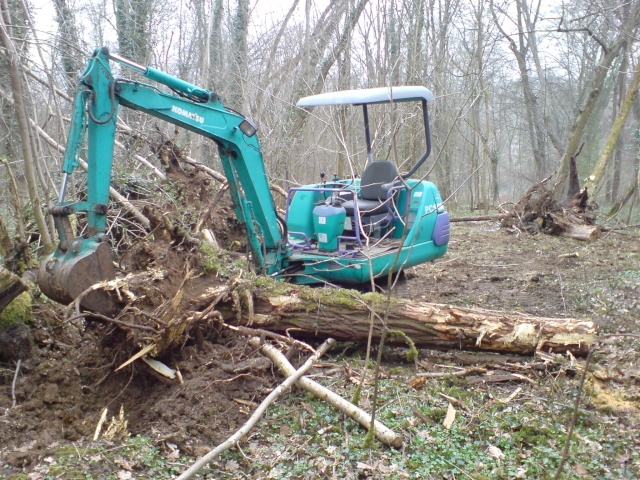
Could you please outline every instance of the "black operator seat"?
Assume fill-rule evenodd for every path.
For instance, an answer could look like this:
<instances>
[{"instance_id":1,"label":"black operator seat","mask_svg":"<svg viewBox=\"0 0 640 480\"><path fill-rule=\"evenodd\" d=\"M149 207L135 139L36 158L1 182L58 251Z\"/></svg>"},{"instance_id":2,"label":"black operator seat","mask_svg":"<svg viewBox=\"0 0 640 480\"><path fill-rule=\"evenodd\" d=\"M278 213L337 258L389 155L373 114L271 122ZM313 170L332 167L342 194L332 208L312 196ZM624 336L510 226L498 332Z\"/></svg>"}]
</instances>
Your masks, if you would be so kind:
<instances>
[{"instance_id":1,"label":"black operator seat","mask_svg":"<svg viewBox=\"0 0 640 480\"><path fill-rule=\"evenodd\" d=\"M362 174L361 180L360 197L356 200L361 217L387 213L388 209L386 204L387 196L387 189L383 185L392 183L398 176L397 168L393 162L386 160L377 160L368 164ZM342 204L349 216L355 215L355 200L348 200Z\"/></svg>"}]
</instances>

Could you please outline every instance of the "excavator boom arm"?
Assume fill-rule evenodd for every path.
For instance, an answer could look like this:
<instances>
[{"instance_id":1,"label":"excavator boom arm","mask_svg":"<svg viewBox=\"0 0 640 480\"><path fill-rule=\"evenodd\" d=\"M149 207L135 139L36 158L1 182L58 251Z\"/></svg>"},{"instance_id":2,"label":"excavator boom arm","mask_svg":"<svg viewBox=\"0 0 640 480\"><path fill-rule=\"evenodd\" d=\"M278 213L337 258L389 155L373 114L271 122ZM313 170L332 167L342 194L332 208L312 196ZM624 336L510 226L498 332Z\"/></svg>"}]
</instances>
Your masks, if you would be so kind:
<instances>
[{"instance_id":1,"label":"excavator boom arm","mask_svg":"<svg viewBox=\"0 0 640 480\"><path fill-rule=\"evenodd\" d=\"M219 101L211 101L207 103L195 103L179 96L164 93L150 86L138 83L118 82L116 86L116 97L120 105L143 112L184 128L211 139L217 143L220 156L239 220L245 225L252 252L258 267L265 266L267 271L280 267L272 264L274 260L268 253L281 249L282 241L278 219L270 190L259 143L256 135L249 137L243 133L239 127L245 119L236 113L226 110Z\"/></svg>"},{"instance_id":2,"label":"excavator boom arm","mask_svg":"<svg viewBox=\"0 0 640 480\"><path fill-rule=\"evenodd\" d=\"M266 273L273 273L281 268L281 259L287 255L280 228L280 223L270 191L259 142L257 136L244 134L240 125L249 121L237 113L225 108L216 94L155 69L141 66L115 55L110 55L105 48L96 50L81 79L74 112L74 122L70 133L63 171L70 174L77 163L77 157L86 123L88 132L88 150L89 202L98 205L107 204L115 134L115 120L120 105L143 112L211 139L216 142L233 199L238 219L244 224L256 266ZM136 70L150 79L168 86L176 93L165 93L153 86L138 82L117 80L112 76L109 63L110 59ZM90 212L89 226L92 231L104 233L106 215ZM86 102L89 115L87 119L83 108Z\"/></svg>"},{"instance_id":3,"label":"excavator boom arm","mask_svg":"<svg viewBox=\"0 0 640 480\"><path fill-rule=\"evenodd\" d=\"M106 217L114 149L118 108L122 106L143 112L211 139L217 144L238 219L244 225L255 265L260 273L273 274L281 270L283 261L290 253L283 233L286 229L277 214L271 194L255 126L240 114L225 108L216 94L150 67L143 67L116 55L110 55L106 48L96 49L80 79L63 166L63 180L57 205L50 209L60 238L57 250L42 263L38 276L38 284L47 296L62 303L68 303L96 282L115 278L109 247L105 242ZM85 136L87 145L87 197L85 201L65 202L66 180L76 167ZM138 82L115 79L109 61L115 61L137 71L149 79L169 87L174 93L166 93L153 86ZM95 292L83 298L83 305L88 309L104 313L116 308L111 299ZM69 216L79 212L87 213L87 231L83 236L74 238Z\"/></svg>"}]
</instances>

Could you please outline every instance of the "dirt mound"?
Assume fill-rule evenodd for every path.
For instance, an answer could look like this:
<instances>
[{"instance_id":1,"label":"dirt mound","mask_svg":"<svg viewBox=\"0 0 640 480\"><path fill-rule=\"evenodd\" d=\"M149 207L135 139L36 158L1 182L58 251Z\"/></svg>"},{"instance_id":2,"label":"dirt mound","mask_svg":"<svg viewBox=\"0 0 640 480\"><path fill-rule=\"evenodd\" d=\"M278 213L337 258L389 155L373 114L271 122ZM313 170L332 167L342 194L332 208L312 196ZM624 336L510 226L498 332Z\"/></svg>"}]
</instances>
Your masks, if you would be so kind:
<instances>
[{"instance_id":1,"label":"dirt mound","mask_svg":"<svg viewBox=\"0 0 640 480\"><path fill-rule=\"evenodd\" d=\"M137 362L114 373L114 366L135 353L126 342L117 343L115 328L90 323L84 331L73 325L59 325L59 308L44 304L35 311L36 355L22 364L15 393L17 406L10 410L11 400L9 395L0 397L0 408L5 414L0 420L0 434L4 440L0 458L14 467L28 466L54 451L61 441L76 441L82 438L92 438L103 409L108 407L111 418L123 405L130 433L147 435L176 444L184 452L195 454L201 446L221 442L246 421L247 406L260 398L271 384L270 375L260 376L261 371L254 368L251 372L231 373L233 366L251 354L243 337L219 336L214 343L206 339L203 349L191 341L162 360L167 364L180 370L183 382L171 381L157 375L142 362ZM0 380L5 391L11 391L12 378L8 369L4 369Z\"/></svg>"},{"instance_id":2,"label":"dirt mound","mask_svg":"<svg viewBox=\"0 0 640 480\"><path fill-rule=\"evenodd\" d=\"M246 408L266 391L271 382L259 369L237 372L234 366L252 354L243 337L219 331L212 322L200 322L194 330L176 327L159 360L179 371L182 381L170 380L156 373L143 362L135 362L117 371L116 367L129 359L153 337L151 330L164 331L178 319L177 325L184 328L184 321L211 301L207 293L224 284L233 273L233 261L240 263L245 242L242 226L237 222L229 196L204 173L194 168L188 171L174 167L167 172L167 181L159 187L160 194L151 201L145 200L144 213L151 221L150 234L124 243L118 259L121 276L128 278L124 290L135 297L115 320L121 324L90 319L65 320L65 309L42 298L33 311L34 355L22 363L15 389L13 385L13 365L3 365L0 383L9 394L0 398L0 434L4 440L0 458L14 467L28 466L49 453L61 442L92 438L104 407L114 416L123 405L130 433L148 435L177 444L183 452L196 453L199 446L220 442L246 420ZM197 234L209 228L225 252L215 251ZM122 324L132 324L143 328L125 328ZM13 394L18 405L11 410Z\"/></svg>"}]
</instances>

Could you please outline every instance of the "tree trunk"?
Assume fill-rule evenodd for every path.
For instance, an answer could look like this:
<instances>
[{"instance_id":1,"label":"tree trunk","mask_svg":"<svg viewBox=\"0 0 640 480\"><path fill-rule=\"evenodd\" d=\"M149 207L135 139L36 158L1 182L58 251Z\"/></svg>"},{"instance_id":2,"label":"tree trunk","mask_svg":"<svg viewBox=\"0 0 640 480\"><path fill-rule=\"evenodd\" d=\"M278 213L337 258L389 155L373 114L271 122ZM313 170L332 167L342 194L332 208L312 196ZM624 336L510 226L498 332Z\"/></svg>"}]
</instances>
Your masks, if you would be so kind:
<instances>
[{"instance_id":1,"label":"tree trunk","mask_svg":"<svg viewBox=\"0 0 640 480\"><path fill-rule=\"evenodd\" d=\"M393 334L400 331L412 340L416 346L438 349L456 349L492 351L528 355L540 350L559 352L571 351L575 355L585 355L594 341L596 330L594 323L590 319L550 318L535 317L519 313L508 313L472 308L466 308L400 299L391 299L388 317L384 313L385 298L381 295L371 294L360 295L351 291L335 289L315 289L279 284L271 291L263 288L255 293L253 313L244 323L267 330L363 342L367 340L370 326L370 304L377 313L373 335L378 339L384 329L380 317L386 317L385 323L390 338L403 343L402 336ZM235 312L221 310L222 316L235 318Z\"/></svg>"},{"instance_id":2,"label":"tree trunk","mask_svg":"<svg viewBox=\"0 0 640 480\"><path fill-rule=\"evenodd\" d=\"M71 7L66 0L54 0L56 15L55 19L58 25L58 30L59 40L62 46L59 50L62 62L64 72L71 90L75 90L75 85L77 77L81 71L82 65L78 60L74 54L75 51L80 51L80 43L75 14Z\"/></svg>"},{"instance_id":3,"label":"tree trunk","mask_svg":"<svg viewBox=\"0 0 640 480\"><path fill-rule=\"evenodd\" d=\"M282 75L282 65L278 64L278 57L277 53L284 35L289 27L289 23L298 5L299 0L293 0L289 9L284 19L281 23L275 38L271 44L266 58L268 63L264 69L263 78L260 79L265 86L271 84L274 78L280 79L280 75ZM256 106L254 111L257 118L261 118L264 114L263 113L264 104L267 100L267 95L260 95L254 99ZM274 62L276 65L274 69Z\"/></svg>"},{"instance_id":4,"label":"tree trunk","mask_svg":"<svg viewBox=\"0 0 640 480\"><path fill-rule=\"evenodd\" d=\"M113 3L117 33L119 50L119 54L127 58L132 59L143 65L148 64L150 59L150 33L149 22L154 6L154 2L149 0L114 0Z\"/></svg>"},{"instance_id":5,"label":"tree trunk","mask_svg":"<svg viewBox=\"0 0 640 480\"><path fill-rule=\"evenodd\" d=\"M632 29L635 25L637 15L640 4L635 3L631 13L627 18L616 40L608 47L603 46L603 51L598 65L595 70L595 74L591 83L590 91L585 96L585 101L580 109L569 134L569 139L558 169L554 191L555 197L560 197L562 192L565 191L565 184L569 169L570 158L574 155L580 144L584 130L599 97L603 89L604 83L614 59L620 54L621 49L626 43ZM558 31L566 31L559 28Z\"/></svg>"},{"instance_id":6,"label":"tree trunk","mask_svg":"<svg viewBox=\"0 0 640 480\"><path fill-rule=\"evenodd\" d=\"M607 214L607 216L611 217L617 214L633 196L635 193L637 188L638 182L634 180L629 186L627 190L620 200L613 205Z\"/></svg>"},{"instance_id":7,"label":"tree trunk","mask_svg":"<svg viewBox=\"0 0 640 480\"><path fill-rule=\"evenodd\" d=\"M0 257L6 260L12 251L14 247L7 228L1 216L0 219Z\"/></svg>"},{"instance_id":8,"label":"tree trunk","mask_svg":"<svg viewBox=\"0 0 640 480\"><path fill-rule=\"evenodd\" d=\"M11 86L15 108L15 114L19 126L26 181L34 215L41 237L44 248L47 252L53 250L53 242L41 206L41 202L39 194L35 168L35 160L32 145L31 133L28 120L28 116L24 100L27 96L24 92L20 59L12 41L13 33L8 3L4 0L0 4L0 10L2 14L0 21L0 43L8 54Z\"/></svg>"},{"instance_id":9,"label":"tree trunk","mask_svg":"<svg viewBox=\"0 0 640 480\"><path fill-rule=\"evenodd\" d=\"M561 232L559 236L570 238L581 241L592 242L596 240L601 236L602 230L599 226L587 225L579 225L568 223L566 229Z\"/></svg>"},{"instance_id":10,"label":"tree trunk","mask_svg":"<svg viewBox=\"0 0 640 480\"><path fill-rule=\"evenodd\" d=\"M537 96L535 92L530 75L531 68L528 64L528 58L530 53L537 58L537 44L535 38L535 33L536 20L531 19L532 13L524 0L515 1L517 13L516 22L518 27L517 36L517 43L514 39L515 35L507 32L503 29L503 19L498 18L493 2L491 2L491 11L495 24L507 42L516 59L519 69L524 101L526 118L534 163L536 181L543 178L547 160L546 150L544 146L545 132L544 124L540 118ZM537 10L534 17L538 19Z\"/></svg>"},{"instance_id":11,"label":"tree trunk","mask_svg":"<svg viewBox=\"0 0 640 480\"><path fill-rule=\"evenodd\" d=\"M27 291L27 287L18 276L7 270L4 267L0 266L0 314L10 302L24 291Z\"/></svg>"},{"instance_id":12,"label":"tree trunk","mask_svg":"<svg viewBox=\"0 0 640 480\"><path fill-rule=\"evenodd\" d=\"M248 68L248 45L249 9L250 5L248 0L237 0L237 5L233 21L232 34L234 48L233 61L231 65L232 78L231 83L236 86L229 93L229 102L232 107L241 111L247 111L247 104L244 86L248 80L247 76Z\"/></svg>"},{"instance_id":13,"label":"tree trunk","mask_svg":"<svg viewBox=\"0 0 640 480\"><path fill-rule=\"evenodd\" d=\"M295 88L295 92L302 91L310 91L311 94L317 94L321 92L323 88L329 72L336 60L344 50L349 41L368 0L359 0L356 6L348 12L343 29L337 41L332 49L326 53L323 59L318 58L322 52L319 48L314 47L313 62L309 60L309 69L316 68L317 72L315 79L310 79L311 89L303 88L301 84L304 80L303 78ZM305 111L298 111L294 118L292 130L295 136L299 135L305 124L309 114ZM331 32L331 30L338 28L338 21L342 14L343 9L339 9L332 19L328 24L329 28L328 37L320 40L323 46L323 50L330 38L338 32Z\"/></svg>"},{"instance_id":14,"label":"tree trunk","mask_svg":"<svg viewBox=\"0 0 640 480\"><path fill-rule=\"evenodd\" d=\"M627 117L636 98L638 88L640 85L640 68L635 72L626 96L609 135L602 152L591 174L585 184L593 198L595 195L595 190L599 184L604 174L606 167L610 160ZM637 64L640 65L640 60Z\"/></svg>"},{"instance_id":15,"label":"tree trunk","mask_svg":"<svg viewBox=\"0 0 640 480\"><path fill-rule=\"evenodd\" d=\"M630 53L627 48L623 56L620 68L614 84L611 114L613 124L616 118L626 96L627 86L627 72L631 63ZM625 140L624 137L624 132L620 132L622 137L618 142L615 148L613 155L612 173L609 179L608 185L606 189L606 203L613 204L618 200L620 184L623 152Z\"/></svg>"},{"instance_id":16,"label":"tree trunk","mask_svg":"<svg viewBox=\"0 0 640 480\"><path fill-rule=\"evenodd\" d=\"M17 183L9 162L4 158L0 158L0 163L4 165L8 175L11 194L11 203L13 204L14 212L14 217L16 225L16 233L19 238L19 241L26 241L25 229L23 219L23 209L20 197L18 185ZM0 246L0 256L6 257L6 253L2 254L2 249ZM1 236L2 229L0 229L0 234Z\"/></svg>"}]
</instances>

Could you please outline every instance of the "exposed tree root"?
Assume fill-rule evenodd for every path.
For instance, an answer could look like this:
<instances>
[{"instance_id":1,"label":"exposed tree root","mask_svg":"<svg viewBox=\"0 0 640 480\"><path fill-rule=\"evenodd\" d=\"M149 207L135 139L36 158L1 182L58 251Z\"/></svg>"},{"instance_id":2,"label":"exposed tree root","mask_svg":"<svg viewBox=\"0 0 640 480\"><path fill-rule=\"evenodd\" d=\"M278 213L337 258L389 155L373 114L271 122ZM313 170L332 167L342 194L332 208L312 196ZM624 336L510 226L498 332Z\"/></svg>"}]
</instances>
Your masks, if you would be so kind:
<instances>
[{"instance_id":1,"label":"exposed tree root","mask_svg":"<svg viewBox=\"0 0 640 480\"><path fill-rule=\"evenodd\" d=\"M557 201L552 190L546 187L551 177L547 177L530 188L504 215L501 221L501 227L514 232L543 233L571 238L584 241L592 241L598 238L603 229L595 224L596 216L593 210L593 206L588 202L588 193L586 188L577 191L561 201ZM578 174L572 173L572 177Z\"/></svg>"}]
</instances>

